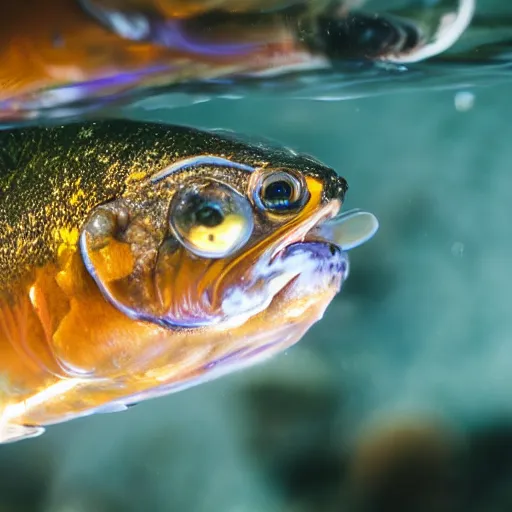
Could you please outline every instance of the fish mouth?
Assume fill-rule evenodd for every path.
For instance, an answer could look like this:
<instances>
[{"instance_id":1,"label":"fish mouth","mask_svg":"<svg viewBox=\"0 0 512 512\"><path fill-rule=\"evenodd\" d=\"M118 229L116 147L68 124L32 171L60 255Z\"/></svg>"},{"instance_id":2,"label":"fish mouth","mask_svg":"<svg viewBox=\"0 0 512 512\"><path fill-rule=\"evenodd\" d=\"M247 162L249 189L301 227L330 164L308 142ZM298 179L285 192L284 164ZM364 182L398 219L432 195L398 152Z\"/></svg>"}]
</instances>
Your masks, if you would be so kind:
<instances>
[{"instance_id":1,"label":"fish mouth","mask_svg":"<svg viewBox=\"0 0 512 512\"><path fill-rule=\"evenodd\" d=\"M315 303L326 305L340 289L349 274L349 259L347 251L362 244L372 237L378 228L378 221L374 215L360 210L352 210L341 213L342 200L334 199L318 209L299 224L293 226L265 250L248 272L240 279L240 273L232 273L233 277L228 286L224 286L220 307L224 323L231 325L238 325L268 308L281 311L283 318L290 315L297 317L315 309Z\"/></svg>"},{"instance_id":2,"label":"fish mouth","mask_svg":"<svg viewBox=\"0 0 512 512\"><path fill-rule=\"evenodd\" d=\"M319 209L306 220L293 228L271 246L266 251L244 279L237 279L235 284L226 288L227 292L222 298L221 307L223 313L224 325L237 326L269 307L273 308L280 302L283 313L288 309L284 304L291 304L309 297L330 296L338 291L348 271L348 257L342 250L329 236L329 230L324 231L323 227L327 221L335 218L341 207L341 202L336 199Z\"/></svg>"},{"instance_id":3,"label":"fish mouth","mask_svg":"<svg viewBox=\"0 0 512 512\"><path fill-rule=\"evenodd\" d=\"M348 274L349 261L348 256L336 241L333 231L329 228L330 222L335 222L341 209L341 201L336 199L321 208L306 221L292 230L276 244L274 248L270 249L266 267L266 277L274 290L273 297L278 300L300 296L337 293Z\"/></svg>"},{"instance_id":4,"label":"fish mouth","mask_svg":"<svg viewBox=\"0 0 512 512\"><path fill-rule=\"evenodd\" d=\"M341 201L337 200L333 200L313 215L305 222L298 226L287 234L271 251L270 260L270 265L281 257L293 246L306 243L313 243L331 245L337 245L335 241L325 226L328 221L334 220L341 208Z\"/></svg>"}]
</instances>

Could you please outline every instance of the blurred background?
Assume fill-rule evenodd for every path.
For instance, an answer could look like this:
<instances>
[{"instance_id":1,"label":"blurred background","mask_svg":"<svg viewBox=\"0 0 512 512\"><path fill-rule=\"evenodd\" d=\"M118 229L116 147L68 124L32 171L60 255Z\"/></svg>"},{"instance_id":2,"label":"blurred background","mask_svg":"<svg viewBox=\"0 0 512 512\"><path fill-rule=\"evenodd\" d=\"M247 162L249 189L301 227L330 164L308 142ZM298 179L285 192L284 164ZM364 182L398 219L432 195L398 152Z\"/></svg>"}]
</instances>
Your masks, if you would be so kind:
<instances>
[{"instance_id":1,"label":"blurred background","mask_svg":"<svg viewBox=\"0 0 512 512\"><path fill-rule=\"evenodd\" d=\"M266 136L313 155L337 169L350 184L345 208L361 207L376 214L382 225L374 240L351 252L351 276L322 319L297 346L263 365L178 394L145 402L123 413L86 418L49 428L45 436L0 448L0 511L85 512L93 511L220 512L448 511L484 512L512 510L512 243L510 223L512 216L512 104L508 85L439 91L413 92L340 102L259 99L217 100L180 109L135 112L137 118L213 127Z\"/></svg>"}]
</instances>

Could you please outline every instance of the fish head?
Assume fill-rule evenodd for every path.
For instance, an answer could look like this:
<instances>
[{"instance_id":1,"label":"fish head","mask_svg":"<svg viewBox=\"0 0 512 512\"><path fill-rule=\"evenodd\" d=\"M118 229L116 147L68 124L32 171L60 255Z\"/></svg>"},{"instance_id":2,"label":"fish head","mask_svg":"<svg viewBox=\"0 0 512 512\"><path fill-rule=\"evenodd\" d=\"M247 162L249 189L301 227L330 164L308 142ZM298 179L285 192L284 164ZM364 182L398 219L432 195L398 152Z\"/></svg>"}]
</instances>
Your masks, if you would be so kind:
<instances>
[{"instance_id":1,"label":"fish head","mask_svg":"<svg viewBox=\"0 0 512 512\"><path fill-rule=\"evenodd\" d=\"M340 215L348 183L332 169L310 157L286 150L243 147L238 151L188 155L162 167L150 176L128 188L123 197L96 209L85 224L80 237L80 249L85 266L106 299L118 310L132 319L156 324L175 333L189 332L187 340L193 335L225 346L225 350L217 351L216 361L229 359L229 355L245 353L236 361L251 361L278 351L295 342L320 318L348 275L348 258L346 249L359 244L372 236L377 226L375 216L361 212ZM346 229L356 223L356 229ZM212 362L206 358L204 366Z\"/></svg>"}]
</instances>

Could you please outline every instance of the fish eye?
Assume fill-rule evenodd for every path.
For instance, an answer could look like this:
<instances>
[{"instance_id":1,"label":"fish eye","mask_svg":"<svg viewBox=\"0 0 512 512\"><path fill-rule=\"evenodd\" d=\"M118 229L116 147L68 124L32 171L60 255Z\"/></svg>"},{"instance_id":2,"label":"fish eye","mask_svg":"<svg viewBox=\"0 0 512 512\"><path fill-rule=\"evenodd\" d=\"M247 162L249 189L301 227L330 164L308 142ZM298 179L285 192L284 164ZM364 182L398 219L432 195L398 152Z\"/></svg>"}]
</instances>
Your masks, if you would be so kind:
<instances>
[{"instance_id":1,"label":"fish eye","mask_svg":"<svg viewBox=\"0 0 512 512\"><path fill-rule=\"evenodd\" d=\"M230 187L219 182L208 181L200 183L191 183L177 192L171 203L169 220L171 229L175 237L184 247L197 256L208 258L223 258L232 254L242 247L248 240L253 230L253 217L250 203L246 198Z\"/></svg>"},{"instance_id":2,"label":"fish eye","mask_svg":"<svg viewBox=\"0 0 512 512\"><path fill-rule=\"evenodd\" d=\"M260 208L276 212L288 212L291 210L295 210L303 206L305 202L307 189L300 177L289 171L284 171L268 171L261 176L255 190L255 198L257 203Z\"/></svg>"}]
</instances>

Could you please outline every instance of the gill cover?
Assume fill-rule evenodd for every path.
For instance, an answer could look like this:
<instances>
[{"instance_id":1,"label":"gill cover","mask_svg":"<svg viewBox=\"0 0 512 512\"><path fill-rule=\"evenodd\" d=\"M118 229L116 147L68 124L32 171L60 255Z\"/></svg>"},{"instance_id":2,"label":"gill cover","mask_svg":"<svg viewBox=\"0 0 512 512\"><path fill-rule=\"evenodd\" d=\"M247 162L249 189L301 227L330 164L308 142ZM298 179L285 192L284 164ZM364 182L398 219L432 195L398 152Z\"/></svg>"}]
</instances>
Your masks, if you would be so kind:
<instances>
[{"instance_id":1,"label":"gill cover","mask_svg":"<svg viewBox=\"0 0 512 512\"><path fill-rule=\"evenodd\" d=\"M221 313L212 311L212 305L201 281L213 259L227 258L242 248L250 238L253 228L252 208L247 198L225 183L208 178L189 180L178 188L170 200L166 197L149 206L128 204L121 199L99 206L92 212L80 235L80 250L85 266L105 298L120 311L131 319L148 321L167 327L196 327L213 324L223 319Z\"/></svg>"},{"instance_id":2,"label":"gill cover","mask_svg":"<svg viewBox=\"0 0 512 512\"><path fill-rule=\"evenodd\" d=\"M80 249L85 266L105 298L116 308L131 319L147 321L167 327L195 327L213 323L214 318L207 314L208 306L207 299L191 295L191 288L184 276L198 275L198 280L201 273L199 267L204 266L206 261L191 261L183 256L184 249L174 237L159 237L154 228L142 214L133 216L120 201L115 201L95 209L85 225L80 237ZM174 300L179 294L182 300Z\"/></svg>"}]
</instances>

